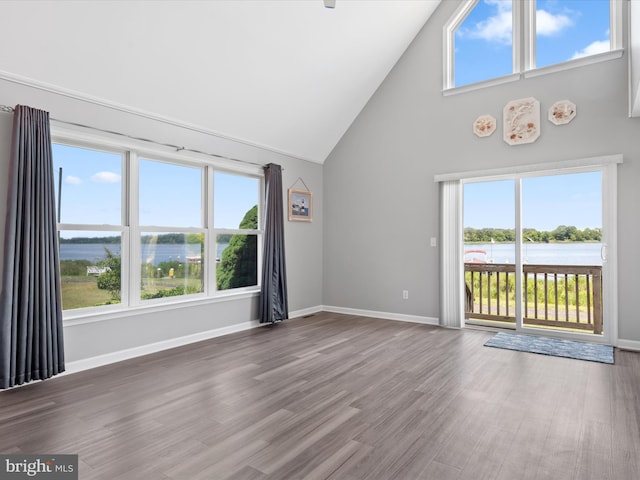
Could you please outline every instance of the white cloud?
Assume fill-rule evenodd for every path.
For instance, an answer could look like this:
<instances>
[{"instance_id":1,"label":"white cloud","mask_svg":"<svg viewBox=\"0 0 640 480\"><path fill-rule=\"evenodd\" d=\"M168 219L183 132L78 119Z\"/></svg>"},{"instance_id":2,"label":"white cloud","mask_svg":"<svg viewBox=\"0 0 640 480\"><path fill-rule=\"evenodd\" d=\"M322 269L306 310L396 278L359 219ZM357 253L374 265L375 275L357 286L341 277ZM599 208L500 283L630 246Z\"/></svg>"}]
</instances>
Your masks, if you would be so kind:
<instances>
[{"instance_id":1,"label":"white cloud","mask_svg":"<svg viewBox=\"0 0 640 480\"><path fill-rule=\"evenodd\" d=\"M113 172L103 171L95 174L91 177L91 181L98 183L116 183L120 181L121 177L119 174Z\"/></svg>"},{"instance_id":2,"label":"white cloud","mask_svg":"<svg viewBox=\"0 0 640 480\"><path fill-rule=\"evenodd\" d=\"M510 44L512 40L512 4L511 0L485 0L485 4L495 7L496 13L482 21L476 23L472 29L458 32L463 36L480 39L490 42L494 42L504 44ZM536 25L537 33L544 36L556 35L566 28L572 26L573 22L566 14L553 14L543 10L537 10Z\"/></svg>"},{"instance_id":3,"label":"white cloud","mask_svg":"<svg viewBox=\"0 0 640 480\"><path fill-rule=\"evenodd\" d=\"M476 23L473 29L460 33L471 38L477 38L492 42L496 42L506 44L510 44L512 39L512 4L511 0L484 0L487 5L494 5L497 9L496 15L490 16L486 20Z\"/></svg>"},{"instance_id":4,"label":"white cloud","mask_svg":"<svg viewBox=\"0 0 640 480\"><path fill-rule=\"evenodd\" d=\"M77 185L84 183L81 181L83 180L78 177L70 175L69 175L65 178L65 182L68 184Z\"/></svg>"},{"instance_id":5,"label":"white cloud","mask_svg":"<svg viewBox=\"0 0 640 480\"><path fill-rule=\"evenodd\" d=\"M602 41L596 41L592 43L580 51L575 52L571 59L575 59L606 52L610 50L610 40L604 40Z\"/></svg>"},{"instance_id":6,"label":"white cloud","mask_svg":"<svg viewBox=\"0 0 640 480\"><path fill-rule=\"evenodd\" d=\"M561 14L554 15L544 10L537 10L536 15L536 30L537 34L545 36L551 36L557 34L566 28L572 25L573 23L571 19L565 15Z\"/></svg>"}]
</instances>

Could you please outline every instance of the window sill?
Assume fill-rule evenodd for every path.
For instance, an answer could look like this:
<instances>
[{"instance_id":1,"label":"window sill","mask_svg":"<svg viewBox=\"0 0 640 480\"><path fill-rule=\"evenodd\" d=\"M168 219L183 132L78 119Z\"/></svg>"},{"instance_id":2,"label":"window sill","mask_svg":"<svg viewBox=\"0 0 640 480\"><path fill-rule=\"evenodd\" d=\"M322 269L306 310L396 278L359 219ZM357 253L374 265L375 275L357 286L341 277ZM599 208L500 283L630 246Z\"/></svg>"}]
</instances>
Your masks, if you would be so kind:
<instances>
[{"instance_id":1,"label":"window sill","mask_svg":"<svg viewBox=\"0 0 640 480\"><path fill-rule=\"evenodd\" d=\"M523 75L524 78L533 78L553 73L569 70L576 68L621 58L624 52L623 48L576 59L527 71Z\"/></svg>"},{"instance_id":2,"label":"window sill","mask_svg":"<svg viewBox=\"0 0 640 480\"><path fill-rule=\"evenodd\" d=\"M523 78L533 78L559 72L621 58L624 52L623 48L611 51L576 59L523 72L462 86L445 89L443 91L443 96L450 96L460 94L517 81Z\"/></svg>"},{"instance_id":3,"label":"window sill","mask_svg":"<svg viewBox=\"0 0 640 480\"><path fill-rule=\"evenodd\" d=\"M215 297L208 297L198 296L194 298L175 300L169 302L165 301L127 307L102 309L89 312L85 309L71 310L63 313L63 326L73 326L127 317L139 315L143 315L183 308L194 307L204 305L212 305L223 302L246 299L259 296L260 292L259 288L255 289L238 291L221 294Z\"/></svg>"},{"instance_id":4,"label":"window sill","mask_svg":"<svg viewBox=\"0 0 640 480\"><path fill-rule=\"evenodd\" d=\"M517 73L505 76L471 84L446 89L442 92L444 96L450 96L469 92L503 84L509 83L520 80L521 75Z\"/></svg>"}]
</instances>

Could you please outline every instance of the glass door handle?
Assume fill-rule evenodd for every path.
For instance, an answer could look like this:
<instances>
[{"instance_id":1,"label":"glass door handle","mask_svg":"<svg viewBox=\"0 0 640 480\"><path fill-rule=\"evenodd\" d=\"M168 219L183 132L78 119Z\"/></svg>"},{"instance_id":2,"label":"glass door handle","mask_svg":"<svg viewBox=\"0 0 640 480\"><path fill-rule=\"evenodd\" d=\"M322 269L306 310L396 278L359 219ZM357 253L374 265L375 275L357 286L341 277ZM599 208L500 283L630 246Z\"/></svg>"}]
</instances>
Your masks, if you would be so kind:
<instances>
[{"instance_id":1,"label":"glass door handle","mask_svg":"<svg viewBox=\"0 0 640 480\"><path fill-rule=\"evenodd\" d=\"M601 258L605 263L607 260L607 245L603 243L601 247Z\"/></svg>"}]
</instances>

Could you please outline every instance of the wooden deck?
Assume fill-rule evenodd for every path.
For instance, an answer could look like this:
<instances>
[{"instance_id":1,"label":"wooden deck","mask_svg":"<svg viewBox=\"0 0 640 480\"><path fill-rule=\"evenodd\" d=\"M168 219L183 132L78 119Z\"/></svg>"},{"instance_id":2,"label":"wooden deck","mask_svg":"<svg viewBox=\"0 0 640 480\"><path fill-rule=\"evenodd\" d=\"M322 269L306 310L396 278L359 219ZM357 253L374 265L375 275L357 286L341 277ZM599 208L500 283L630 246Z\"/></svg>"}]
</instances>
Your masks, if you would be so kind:
<instances>
[{"instance_id":1,"label":"wooden deck","mask_svg":"<svg viewBox=\"0 0 640 480\"><path fill-rule=\"evenodd\" d=\"M569 329L601 334L603 329L602 290L602 266L562 265L523 265L523 321L524 325ZM465 318L511 324L515 324L516 317L515 296L515 264L493 264L465 263L466 299L466 307Z\"/></svg>"},{"instance_id":2,"label":"wooden deck","mask_svg":"<svg viewBox=\"0 0 640 480\"><path fill-rule=\"evenodd\" d=\"M484 347L492 333L467 329L459 330L361 317L325 313L242 332L0 393L0 450L4 453L79 453L80 479L139 480L309 479L362 480L544 479L563 480L634 480L640 478L640 354L616 350L615 366Z\"/></svg>"}]
</instances>

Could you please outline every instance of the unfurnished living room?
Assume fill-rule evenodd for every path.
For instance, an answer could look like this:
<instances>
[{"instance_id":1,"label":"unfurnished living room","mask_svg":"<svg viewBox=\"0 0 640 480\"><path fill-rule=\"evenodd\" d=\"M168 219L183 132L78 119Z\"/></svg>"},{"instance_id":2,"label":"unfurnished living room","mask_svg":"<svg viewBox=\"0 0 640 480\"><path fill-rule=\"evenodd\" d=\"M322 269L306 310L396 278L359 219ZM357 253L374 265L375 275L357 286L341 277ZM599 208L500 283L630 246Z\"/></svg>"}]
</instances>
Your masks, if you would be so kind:
<instances>
[{"instance_id":1,"label":"unfurnished living room","mask_svg":"<svg viewBox=\"0 0 640 480\"><path fill-rule=\"evenodd\" d=\"M144 480L361 479L587 479L634 480L640 477L640 335L638 255L640 189L640 0L25 0L4 0L0 8L0 216L0 478Z\"/></svg>"}]
</instances>

